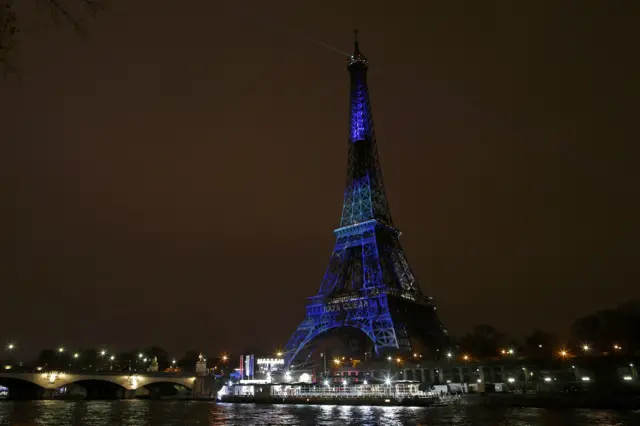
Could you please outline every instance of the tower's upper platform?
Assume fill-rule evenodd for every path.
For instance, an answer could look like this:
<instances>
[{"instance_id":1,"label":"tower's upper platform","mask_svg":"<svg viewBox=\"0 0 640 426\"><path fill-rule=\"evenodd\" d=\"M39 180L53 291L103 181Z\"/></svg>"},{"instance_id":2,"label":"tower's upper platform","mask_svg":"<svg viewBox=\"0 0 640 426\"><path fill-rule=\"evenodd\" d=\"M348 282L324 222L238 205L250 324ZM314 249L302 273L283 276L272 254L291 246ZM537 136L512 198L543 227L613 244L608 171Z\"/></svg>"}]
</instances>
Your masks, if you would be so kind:
<instances>
[{"instance_id":1,"label":"tower's upper platform","mask_svg":"<svg viewBox=\"0 0 640 426\"><path fill-rule=\"evenodd\" d=\"M360 65L367 69L368 65L368 61L366 57L361 53L359 49L359 45L357 35L358 31L356 30L354 31L355 37L354 46L354 50L353 54L349 57L348 62L348 68L350 69L356 65Z\"/></svg>"}]
</instances>

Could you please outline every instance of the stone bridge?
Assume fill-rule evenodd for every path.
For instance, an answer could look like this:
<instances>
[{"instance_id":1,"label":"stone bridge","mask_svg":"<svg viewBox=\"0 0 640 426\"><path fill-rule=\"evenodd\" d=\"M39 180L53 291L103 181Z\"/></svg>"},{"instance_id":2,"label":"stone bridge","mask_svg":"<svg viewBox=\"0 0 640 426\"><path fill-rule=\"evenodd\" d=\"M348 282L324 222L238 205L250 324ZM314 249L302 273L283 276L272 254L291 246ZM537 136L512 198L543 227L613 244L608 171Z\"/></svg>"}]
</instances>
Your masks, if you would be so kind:
<instances>
[{"instance_id":1,"label":"stone bridge","mask_svg":"<svg viewBox=\"0 0 640 426\"><path fill-rule=\"evenodd\" d=\"M104 399L133 398L138 390L145 389L152 395L157 396L168 395L179 385L189 390L193 389L196 378L193 374L189 376L163 373L151 374L80 374L50 371L51 372L23 373L0 372L0 385L7 387L9 391L9 399L30 399L53 398L57 390L74 384L86 389L86 399Z\"/></svg>"}]
</instances>

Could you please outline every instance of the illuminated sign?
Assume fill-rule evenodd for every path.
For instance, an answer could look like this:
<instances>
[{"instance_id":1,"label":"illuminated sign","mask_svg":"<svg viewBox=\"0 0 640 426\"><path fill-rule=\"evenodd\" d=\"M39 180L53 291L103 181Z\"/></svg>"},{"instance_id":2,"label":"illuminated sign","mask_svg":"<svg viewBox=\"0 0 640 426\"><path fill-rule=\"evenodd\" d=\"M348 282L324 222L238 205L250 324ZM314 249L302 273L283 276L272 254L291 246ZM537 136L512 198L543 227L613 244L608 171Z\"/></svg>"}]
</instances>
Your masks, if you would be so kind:
<instances>
[{"instance_id":1,"label":"illuminated sign","mask_svg":"<svg viewBox=\"0 0 640 426\"><path fill-rule=\"evenodd\" d=\"M276 365L281 364L279 365L284 365L284 359L280 358L260 358L262 359L257 359L257 364L260 365Z\"/></svg>"},{"instance_id":2,"label":"illuminated sign","mask_svg":"<svg viewBox=\"0 0 640 426\"><path fill-rule=\"evenodd\" d=\"M344 311L369 307L369 299L358 299L356 300L347 301L340 303L334 303L324 306L324 313ZM371 301L373 305L376 302Z\"/></svg>"}]
</instances>

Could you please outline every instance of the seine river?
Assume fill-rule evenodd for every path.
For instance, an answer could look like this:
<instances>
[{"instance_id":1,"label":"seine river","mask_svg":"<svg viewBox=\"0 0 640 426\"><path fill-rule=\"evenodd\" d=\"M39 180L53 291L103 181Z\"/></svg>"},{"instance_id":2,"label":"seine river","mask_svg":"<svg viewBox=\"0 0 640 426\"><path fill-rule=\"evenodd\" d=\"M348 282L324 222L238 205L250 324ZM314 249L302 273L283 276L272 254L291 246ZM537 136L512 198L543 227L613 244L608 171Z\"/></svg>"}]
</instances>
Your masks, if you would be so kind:
<instances>
[{"instance_id":1,"label":"seine river","mask_svg":"<svg viewBox=\"0 0 640 426\"><path fill-rule=\"evenodd\" d=\"M485 426L579 426L640 425L640 412L625 412L582 410L562 410L556 411L526 408L492 408L473 405L460 405L431 408L384 407L315 406L231 404L216 404L211 402L127 400L113 401L45 401L20 402L0 401L0 425L24 426L33 425L95 426L128 425L132 426L147 425L317 425L380 425L384 426L409 425L441 426L446 425Z\"/></svg>"}]
</instances>

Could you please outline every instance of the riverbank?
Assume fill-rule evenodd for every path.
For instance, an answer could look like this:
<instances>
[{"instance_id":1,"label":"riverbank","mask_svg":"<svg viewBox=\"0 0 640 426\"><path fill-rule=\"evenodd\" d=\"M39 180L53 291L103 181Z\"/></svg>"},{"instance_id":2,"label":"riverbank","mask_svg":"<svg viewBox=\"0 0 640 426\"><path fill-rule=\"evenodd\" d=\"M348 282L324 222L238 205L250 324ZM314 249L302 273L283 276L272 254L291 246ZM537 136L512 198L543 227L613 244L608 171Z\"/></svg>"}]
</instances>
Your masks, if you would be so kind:
<instances>
[{"instance_id":1,"label":"riverbank","mask_svg":"<svg viewBox=\"0 0 640 426\"><path fill-rule=\"evenodd\" d=\"M466 398L468 403L475 403L488 406L503 407L518 407L572 409L601 409L624 410L640 410L640 395L631 395L591 393L575 394L568 393L566 394L489 394L484 396L476 395Z\"/></svg>"}]
</instances>

